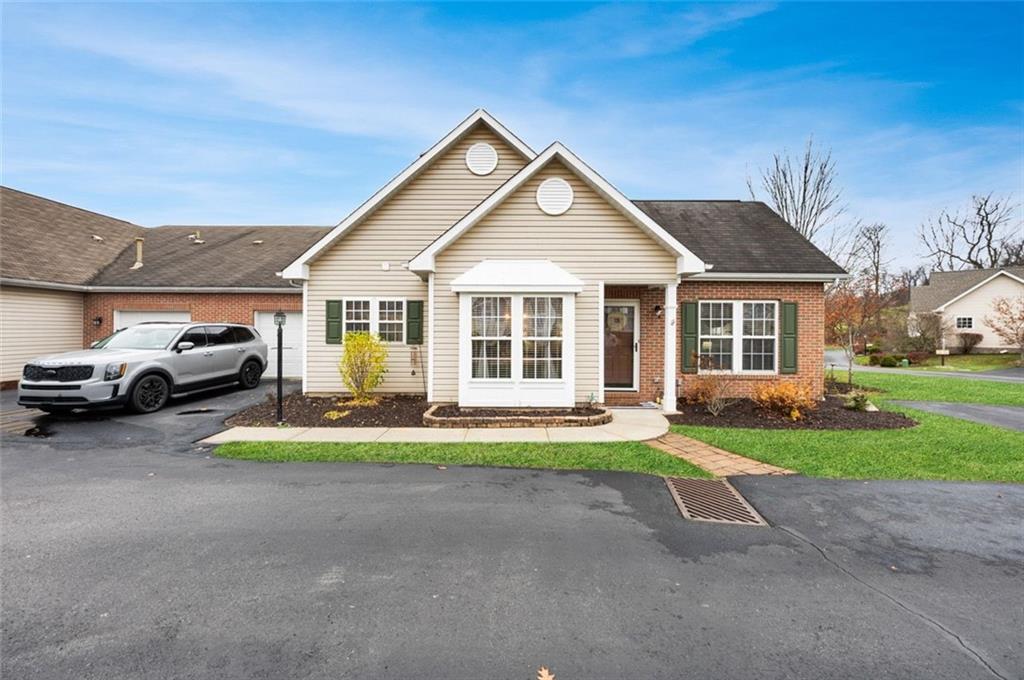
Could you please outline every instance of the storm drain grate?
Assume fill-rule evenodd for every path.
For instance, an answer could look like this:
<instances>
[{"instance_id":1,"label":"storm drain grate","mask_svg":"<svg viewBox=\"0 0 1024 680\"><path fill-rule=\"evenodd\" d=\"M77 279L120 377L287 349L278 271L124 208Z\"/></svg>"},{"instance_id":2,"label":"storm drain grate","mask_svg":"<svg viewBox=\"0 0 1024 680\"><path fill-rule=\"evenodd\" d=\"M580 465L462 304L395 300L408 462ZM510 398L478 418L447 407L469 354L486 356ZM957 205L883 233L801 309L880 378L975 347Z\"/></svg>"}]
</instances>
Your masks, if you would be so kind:
<instances>
[{"instance_id":1,"label":"storm drain grate","mask_svg":"<svg viewBox=\"0 0 1024 680\"><path fill-rule=\"evenodd\" d=\"M667 477L666 481L671 494L684 518L694 520L724 523L767 526L767 523L736 489L724 479L702 479Z\"/></svg>"}]
</instances>

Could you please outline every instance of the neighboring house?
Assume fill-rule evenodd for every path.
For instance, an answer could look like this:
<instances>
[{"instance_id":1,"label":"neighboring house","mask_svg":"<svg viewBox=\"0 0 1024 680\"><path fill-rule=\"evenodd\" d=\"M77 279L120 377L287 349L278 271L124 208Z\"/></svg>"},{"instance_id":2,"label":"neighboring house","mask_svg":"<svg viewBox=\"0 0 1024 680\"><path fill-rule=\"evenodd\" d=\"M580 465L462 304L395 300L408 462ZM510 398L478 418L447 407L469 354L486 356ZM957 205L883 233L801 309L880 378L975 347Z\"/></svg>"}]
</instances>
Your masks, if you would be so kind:
<instances>
[{"instance_id":1,"label":"neighboring house","mask_svg":"<svg viewBox=\"0 0 1024 680\"><path fill-rule=\"evenodd\" d=\"M6 385L19 379L24 362L42 354L80 349L122 327L143 321L166 320L224 321L254 324L276 348L272 316L278 309L290 313L285 329L285 374L301 375L301 290L274 274L329 231L320 227L143 227L5 187L0 189L0 379Z\"/></svg>"},{"instance_id":2,"label":"neighboring house","mask_svg":"<svg viewBox=\"0 0 1024 680\"><path fill-rule=\"evenodd\" d=\"M944 347L955 349L959 348L958 333L967 332L979 333L984 337L974 351L993 352L1020 349L1006 343L985 322L985 316L992 316L992 304L995 299L1002 297L1013 299L1024 296L1024 266L1002 268L930 273L927 285L912 288L910 294L910 316L912 321L917 315L931 313L940 314L948 329L944 339Z\"/></svg>"},{"instance_id":3,"label":"neighboring house","mask_svg":"<svg viewBox=\"0 0 1024 680\"><path fill-rule=\"evenodd\" d=\"M283 278L302 282L305 331L302 386L307 393L343 393L337 366L347 331L372 331L388 341L389 359L383 391L425 393L429 401L478 406L566 406L589 401L630 405L662 399L666 410L674 410L676 394L699 372L694 353L706 355L726 374L733 395L749 394L756 384L784 380L802 383L819 396L823 388L823 286L846 273L763 203L734 201L631 201L559 142L537 154L487 112L476 111L282 271Z\"/></svg>"}]
</instances>

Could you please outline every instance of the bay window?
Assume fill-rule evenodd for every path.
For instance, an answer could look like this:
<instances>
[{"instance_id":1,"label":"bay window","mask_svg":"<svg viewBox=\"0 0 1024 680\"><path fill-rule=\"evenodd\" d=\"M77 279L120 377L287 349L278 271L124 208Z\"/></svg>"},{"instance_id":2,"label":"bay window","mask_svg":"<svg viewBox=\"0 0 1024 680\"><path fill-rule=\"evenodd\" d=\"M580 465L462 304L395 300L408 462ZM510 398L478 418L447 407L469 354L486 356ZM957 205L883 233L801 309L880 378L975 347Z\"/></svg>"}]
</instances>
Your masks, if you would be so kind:
<instances>
[{"instance_id":1,"label":"bay window","mask_svg":"<svg viewBox=\"0 0 1024 680\"><path fill-rule=\"evenodd\" d=\"M699 333L698 346L701 359L699 365L702 370L714 370L738 373L774 373L777 369L777 303L773 301L707 301L699 303Z\"/></svg>"}]
</instances>

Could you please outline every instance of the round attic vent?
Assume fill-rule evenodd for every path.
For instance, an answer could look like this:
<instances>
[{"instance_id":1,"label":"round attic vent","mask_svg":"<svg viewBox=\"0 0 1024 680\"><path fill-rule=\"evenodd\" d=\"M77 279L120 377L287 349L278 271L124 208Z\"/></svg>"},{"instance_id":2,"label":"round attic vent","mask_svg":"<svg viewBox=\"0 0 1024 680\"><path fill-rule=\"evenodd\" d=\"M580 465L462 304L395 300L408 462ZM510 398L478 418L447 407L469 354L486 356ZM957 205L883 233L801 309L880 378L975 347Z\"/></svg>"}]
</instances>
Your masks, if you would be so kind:
<instances>
[{"instance_id":1,"label":"round attic vent","mask_svg":"<svg viewBox=\"0 0 1024 680\"><path fill-rule=\"evenodd\" d=\"M555 177L543 181L537 189L536 200L538 205L545 213L555 216L563 214L571 207L574 197L573 191L568 182L561 178Z\"/></svg>"},{"instance_id":2,"label":"round attic vent","mask_svg":"<svg viewBox=\"0 0 1024 680\"><path fill-rule=\"evenodd\" d=\"M483 142L474 144L467 150L466 157L466 165L471 172L477 175L487 175L494 171L498 162L498 156L494 147L489 144Z\"/></svg>"}]
</instances>

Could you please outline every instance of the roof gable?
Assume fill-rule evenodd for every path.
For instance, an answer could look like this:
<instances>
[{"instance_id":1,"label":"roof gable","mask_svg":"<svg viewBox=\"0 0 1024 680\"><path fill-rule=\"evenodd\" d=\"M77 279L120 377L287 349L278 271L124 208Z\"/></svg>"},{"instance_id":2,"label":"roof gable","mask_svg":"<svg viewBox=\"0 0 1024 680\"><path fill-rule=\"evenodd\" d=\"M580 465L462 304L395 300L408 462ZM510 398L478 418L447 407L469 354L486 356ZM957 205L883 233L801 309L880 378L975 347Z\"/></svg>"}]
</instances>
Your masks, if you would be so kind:
<instances>
[{"instance_id":1,"label":"roof gable","mask_svg":"<svg viewBox=\"0 0 1024 680\"><path fill-rule=\"evenodd\" d=\"M601 197L620 212L657 243L676 256L678 273L694 273L704 271L704 263L658 224L563 145L556 142L550 146L507 182L412 259L409 264L410 270L422 274L433 271L436 257L476 224L490 214L527 182L553 162L559 162L576 175Z\"/></svg>"},{"instance_id":2,"label":"roof gable","mask_svg":"<svg viewBox=\"0 0 1024 680\"><path fill-rule=\"evenodd\" d=\"M914 313L925 313L940 311L950 304L987 284L1002 274L1024 284L1024 267L1007 267L1001 269L967 270L947 272L931 272L927 285L913 287L910 292L910 311Z\"/></svg>"},{"instance_id":3,"label":"roof gable","mask_svg":"<svg viewBox=\"0 0 1024 680\"><path fill-rule=\"evenodd\" d=\"M303 279L308 278L308 265L334 243L358 225L368 216L393 196L478 125L485 125L527 160L534 160L536 153L485 110L479 109L474 112L355 210L327 234L287 266L282 273L283 278Z\"/></svg>"}]
</instances>

